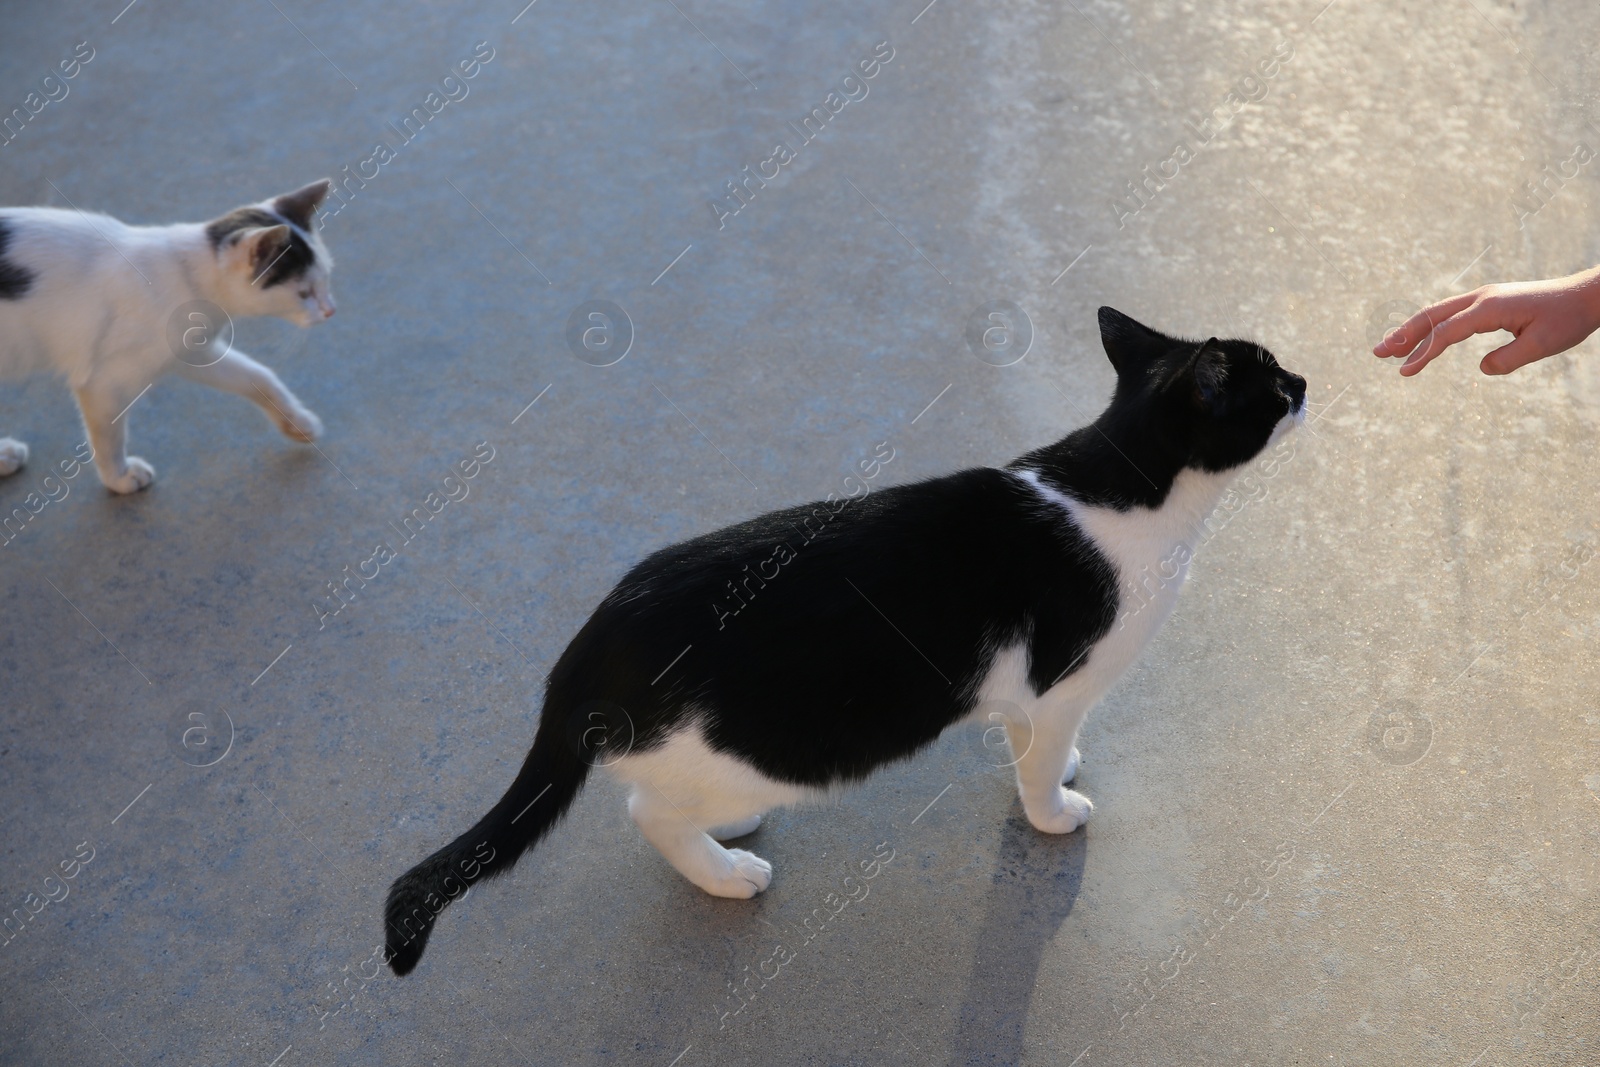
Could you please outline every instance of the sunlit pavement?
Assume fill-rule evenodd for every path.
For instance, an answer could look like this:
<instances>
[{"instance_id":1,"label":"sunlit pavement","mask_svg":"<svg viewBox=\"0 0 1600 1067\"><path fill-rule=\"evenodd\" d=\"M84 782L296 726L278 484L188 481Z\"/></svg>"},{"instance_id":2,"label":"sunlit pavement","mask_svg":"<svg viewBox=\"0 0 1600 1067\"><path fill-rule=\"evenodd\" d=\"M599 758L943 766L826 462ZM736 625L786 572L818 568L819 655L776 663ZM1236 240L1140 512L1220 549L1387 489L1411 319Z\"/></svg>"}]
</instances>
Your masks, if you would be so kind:
<instances>
[{"instance_id":1,"label":"sunlit pavement","mask_svg":"<svg viewBox=\"0 0 1600 1067\"><path fill-rule=\"evenodd\" d=\"M1487 338L1404 380L1366 352L1394 317L1454 291L1595 264L1598 11L1582 3L1153 3L642 3L219 5L141 0L132 5L12 3L0 47L0 112L22 109L0 151L0 203L72 203L140 223L201 219L328 174L343 184L325 223L341 314L320 328L241 321L236 344L274 368L328 427L315 448L288 443L243 400L164 380L129 411L133 451L158 470L152 489L116 499L88 472L44 486L83 437L68 390L43 377L0 392L0 430L32 445L30 466L0 484L8 527L0 558L0 842L0 1062L348 1064L1436 1064L1591 1063L1596 1057L1597 878L1600 360L1595 343L1502 379L1476 373ZM628 823L619 786L596 775L567 821L514 871L449 909L414 975L379 973L380 905L391 878L472 823L510 781L533 735L543 675L625 567L660 544L833 491L884 441L894 452L870 488L1010 458L1092 418L1113 384L1093 324L1103 303L1176 334L1254 336L1310 381L1308 425L1249 473L1215 516L1175 617L1086 725L1079 786L1097 805L1086 831L1050 839L1027 826L995 738L967 728L823 809L773 813L748 845L776 866L772 888L752 903L707 898L670 869ZM83 41L94 55L46 104L41 81Z\"/></svg>"}]
</instances>

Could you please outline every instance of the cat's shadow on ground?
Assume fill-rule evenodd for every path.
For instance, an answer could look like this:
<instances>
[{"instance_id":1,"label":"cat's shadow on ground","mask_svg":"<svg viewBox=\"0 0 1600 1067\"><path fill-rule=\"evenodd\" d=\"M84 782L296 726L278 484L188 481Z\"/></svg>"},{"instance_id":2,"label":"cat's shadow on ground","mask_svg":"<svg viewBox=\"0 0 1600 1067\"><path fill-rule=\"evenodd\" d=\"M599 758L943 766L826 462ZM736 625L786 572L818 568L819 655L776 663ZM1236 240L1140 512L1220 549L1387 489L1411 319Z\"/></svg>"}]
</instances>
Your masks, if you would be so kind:
<instances>
[{"instance_id":1,"label":"cat's shadow on ground","mask_svg":"<svg viewBox=\"0 0 1600 1067\"><path fill-rule=\"evenodd\" d=\"M1019 802L1014 800L1002 832L952 1041L951 1066L1019 1064L1024 1056L1025 1030L1038 973L1045 952L1075 904L1082 883L1087 845L1083 831L1062 835L1042 834L1029 824Z\"/></svg>"}]
</instances>

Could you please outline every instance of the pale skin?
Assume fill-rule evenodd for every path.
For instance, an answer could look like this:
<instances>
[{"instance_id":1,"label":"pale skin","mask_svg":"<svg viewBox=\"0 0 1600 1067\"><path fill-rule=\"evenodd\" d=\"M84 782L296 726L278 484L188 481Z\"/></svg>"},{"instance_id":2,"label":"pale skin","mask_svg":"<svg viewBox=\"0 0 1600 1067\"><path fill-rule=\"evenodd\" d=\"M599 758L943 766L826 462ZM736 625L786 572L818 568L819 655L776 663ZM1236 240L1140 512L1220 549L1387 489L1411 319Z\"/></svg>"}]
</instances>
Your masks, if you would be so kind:
<instances>
[{"instance_id":1,"label":"pale skin","mask_svg":"<svg viewBox=\"0 0 1600 1067\"><path fill-rule=\"evenodd\" d=\"M1405 357L1399 372L1405 376L1415 375L1448 348L1475 335L1507 331L1515 338L1485 355L1479 366L1484 374L1506 375L1524 366L1575 347L1600 328L1600 266L1562 278L1540 281L1488 285L1427 306L1386 336L1372 351L1380 358Z\"/></svg>"}]
</instances>

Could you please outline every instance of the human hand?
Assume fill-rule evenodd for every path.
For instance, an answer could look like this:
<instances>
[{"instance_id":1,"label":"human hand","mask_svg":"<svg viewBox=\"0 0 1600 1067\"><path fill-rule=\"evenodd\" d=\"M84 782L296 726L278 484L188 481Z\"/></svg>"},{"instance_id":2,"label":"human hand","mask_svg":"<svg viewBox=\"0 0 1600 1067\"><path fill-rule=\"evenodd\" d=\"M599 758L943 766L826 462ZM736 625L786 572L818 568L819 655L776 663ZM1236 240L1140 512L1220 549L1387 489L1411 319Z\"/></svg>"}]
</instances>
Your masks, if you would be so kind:
<instances>
[{"instance_id":1,"label":"human hand","mask_svg":"<svg viewBox=\"0 0 1600 1067\"><path fill-rule=\"evenodd\" d=\"M1379 357L1406 357L1399 373L1412 377L1449 347L1476 334L1509 331L1516 339L1488 353L1479 364L1483 374L1504 375L1528 364L1573 348L1600 327L1600 267L1562 278L1544 281L1487 285L1424 308L1386 336L1372 351Z\"/></svg>"}]
</instances>

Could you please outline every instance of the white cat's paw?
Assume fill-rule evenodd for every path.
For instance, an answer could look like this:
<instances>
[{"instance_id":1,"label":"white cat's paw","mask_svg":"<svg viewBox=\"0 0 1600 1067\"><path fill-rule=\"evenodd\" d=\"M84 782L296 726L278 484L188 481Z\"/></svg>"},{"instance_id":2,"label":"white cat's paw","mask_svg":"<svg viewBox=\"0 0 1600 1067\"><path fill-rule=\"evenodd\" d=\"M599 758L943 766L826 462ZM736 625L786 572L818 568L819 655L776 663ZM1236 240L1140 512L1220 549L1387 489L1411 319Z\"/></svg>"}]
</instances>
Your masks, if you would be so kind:
<instances>
[{"instance_id":1,"label":"white cat's paw","mask_svg":"<svg viewBox=\"0 0 1600 1067\"><path fill-rule=\"evenodd\" d=\"M736 822L713 827L706 832L716 841L726 841L745 836L755 831L761 823L761 816L757 814Z\"/></svg>"},{"instance_id":2,"label":"white cat's paw","mask_svg":"<svg viewBox=\"0 0 1600 1067\"><path fill-rule=\"evenodd\" d=\"M103 479L106 488L118 494L130 494L146 488L154 479L155 473L153 467L141 458L131 456L127 457L125 470L121 475L108 480Z\"/></svg>"},{"instance_id":3,"label":"white cat's paw","mask_svg":"<svg viewBox=\"0 0 1600 1067\"><path fill-rule=\"evenodd\" d=\"M309 443L320 437L323 431L321 420L312 412L300 405L294 405L274 414L274 420L281 433L290 439L304 443Z\"/></svg>"},{"instance_id":4,"label":"white cat's paw","mask_svg":"<svg viewBox=\"0 0 1600 1067\"><path fill-rule=\"evenodd\" d=\"M771 883L772 867L769 862L747 851L739 849L727 850L730 866L727 873L702 886L707 892L717 896L738 899L748 899L765 890Z\"/></svg>"},{"instance_id":5,"label":"white cat's paw","mask_svg":"<svg viewBox=\"0 0 1600 1067\"><path fill-rule=\"evenodd\" d=\"M13 473L24 465L29 455L27 444L12 438L0 438L0 476L8 475Z\"/></svg>"},{"instance_id":6,"label":"white cat's paw","mask_svg":"<svg viewBox=\"0 0 1600 1067\"><path fill-rule=\"evenodd\" d=\"M1057 803L1052 811L1036 814L1032 811L1027 812L1030 823L1041 832L1056 834L1070 833L1084 824L1093 810L1092 802L1082 794L1062 788L1057 790Z\"/></svg>"},{"instance_id":7,"label":"white cat's paw","mask_svg":"<svg viewBox=\"0 0 1600 1067\"><path fill-rule=\"evenodd\" d=\"M1070 751L1067 763L1062 780L1063 785L1072 783L1077 775L1080 763L1080 753L1077 746L1073 746Z\"/></svg>"}]
</instances>

